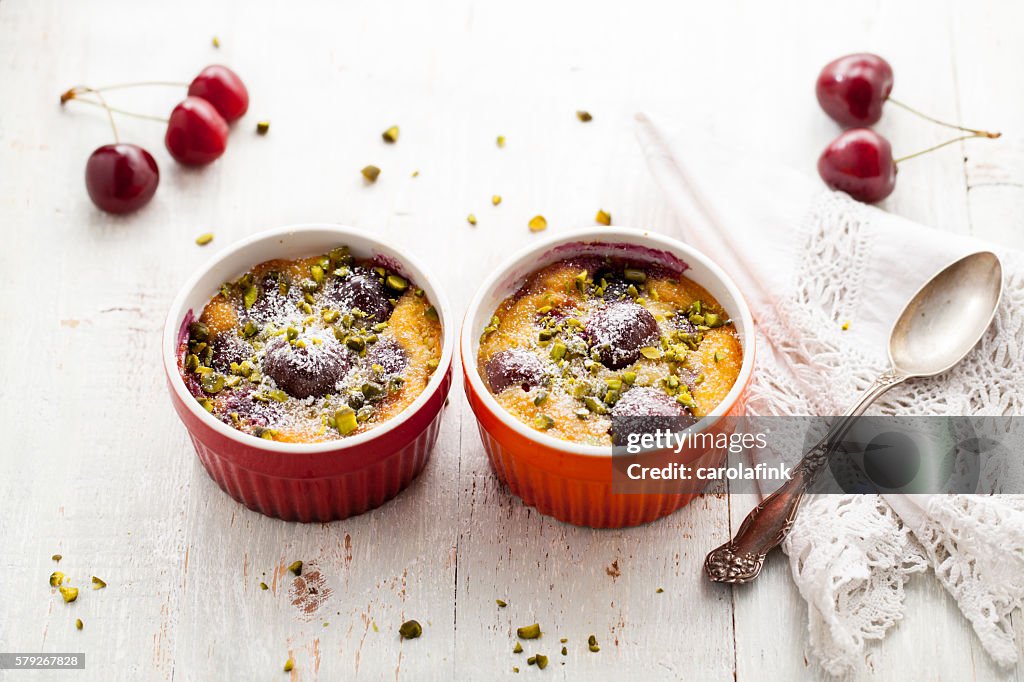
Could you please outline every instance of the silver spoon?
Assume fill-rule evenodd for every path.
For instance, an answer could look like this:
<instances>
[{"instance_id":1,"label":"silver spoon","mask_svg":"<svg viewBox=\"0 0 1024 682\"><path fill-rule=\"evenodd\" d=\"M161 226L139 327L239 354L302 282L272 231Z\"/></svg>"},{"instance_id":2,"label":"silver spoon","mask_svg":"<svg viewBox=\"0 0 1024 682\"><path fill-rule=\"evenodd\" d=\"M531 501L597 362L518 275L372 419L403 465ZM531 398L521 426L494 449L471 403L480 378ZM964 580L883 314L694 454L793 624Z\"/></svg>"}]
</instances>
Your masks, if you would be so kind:
<instances>
[{"instance_id":1,"label":"silver spoon","mask_svg":"<svg viewBox=\"0 0 1024 682\"><path fill-rule=\"evenodd\" d=\"M733 539L708 554L704 566L712 582L746 583L757 577L769 552L783 542L792 527L803 495L854 421L883 393L908 379L933 376L945 372L961 361L974 347L991 324L1001 297L1003 280L1000 261L993 252L977 252L952 263L933 277L907 303L891 331L888 349L891 369L878 377L851 408L831 426L829 432L792 470L791 478L778 490L763 500L745 519Z\"/></svg>"}]
</instances>

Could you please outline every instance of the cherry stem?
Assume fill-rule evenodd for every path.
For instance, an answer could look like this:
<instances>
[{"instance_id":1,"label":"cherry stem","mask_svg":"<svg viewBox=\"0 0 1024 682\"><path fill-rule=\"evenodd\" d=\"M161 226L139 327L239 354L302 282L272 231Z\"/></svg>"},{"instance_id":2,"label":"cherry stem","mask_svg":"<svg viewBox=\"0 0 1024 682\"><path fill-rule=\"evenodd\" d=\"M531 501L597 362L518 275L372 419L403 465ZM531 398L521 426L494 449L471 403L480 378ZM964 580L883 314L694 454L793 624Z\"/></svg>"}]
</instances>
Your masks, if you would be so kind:
<instances>
[{"instance_id":1,"label":"cherry stem","mask_svg":"<svg viewBox=\"0 0 1024 682\"><path fill-rule=\"evenodd\" d=\"M93 92L97 92L128 88L156 86L171 87L178 87L185 88L190 87L188 83L175 82L171 81L143 81L141 82L133 82L110 85L91 89Z\"/></svg>"},{"instance_id":2,"label":"cherry stem","mask_svg":"<svg viewBox=\"0 0 1024 682\"><path fill-rule=\"evenodd\" d=\"M168 123L168 119L157 116L139 113L108 106L105 102L98 102L88 99L74 96L73 100L79 102L91 105L105 108L109 111L121 115L164 123ZM97 97L103 98L101 94L96 92Z\"/></svg>"},{"instance_id":3,"label":"cherry stem","mask_svg":"<svg viewBox=\"0 0 1024 682\"><path fill-rule=\"evenodd\" d=\"M985 137L991 139L995 139L1001 137L1001 132L992 132L960 126L939 120L915 109L906 104L889 96L888 101L932 123L949 128L969 133L972 133L972 137Z\"/></svg>"},{"instance_id":4,"label":"cherry stem","mask_svg":"<svg viewBox=\"0 0 1024 682\"><path fill-rule=\"evenodd\" d=\"M983 131L979 131L974 133L954 138L933 146L905 156L894 159L894 163L898 164L902 162L928 153L954 143L969 139L980 138L992 138L992 135ZM994 137L998 137L997 133Z\"/></svg>"},{"instance_id":5,"label":"cherry stem","mask_svg":"<svg viewBox=\"0 0 1024 682\"><path fill-rule=\"evenodd\" d=\"M79 86L70 89L61 95L60 101L62 105L71 99L75 99L77 94L85 92L94 92L100 101L96 102L88 100L81 100L97 106L100 106L105 109L109 121L113 132L115 143L120 143L119 136L113 116L113 110L109 106L101 93L91 88Z\"/></svg>"}]
</instances>

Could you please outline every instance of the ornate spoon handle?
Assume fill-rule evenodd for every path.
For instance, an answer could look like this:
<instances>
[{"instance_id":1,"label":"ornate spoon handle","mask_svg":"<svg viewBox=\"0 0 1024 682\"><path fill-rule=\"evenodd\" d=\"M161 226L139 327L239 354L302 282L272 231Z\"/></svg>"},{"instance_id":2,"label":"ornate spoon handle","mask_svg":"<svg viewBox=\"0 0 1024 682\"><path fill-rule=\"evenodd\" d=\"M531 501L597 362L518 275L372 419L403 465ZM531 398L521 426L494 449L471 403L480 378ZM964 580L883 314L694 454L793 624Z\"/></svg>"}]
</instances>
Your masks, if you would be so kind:
<instances>
[{"instance_id":1,"label":"ornate spoon handle","mask_svg":"<svg viewBox=\"0 0 1024 682\"><path fill-rule=\"evenodd\" d=\"M783 542L792 527L803 495L825 463L838 442L843 438L856 418L860 416L874 400L891 388L906 380L908 376L890 371L879 376L854 405L832 425L825 437L809 450L792 472L791 478L776 491L767 497L747 515L733 539L708 554L704 565L705 571L712 581L728 583L747 583L757 577L769 552Z\"/></svg>"}]
</instances>

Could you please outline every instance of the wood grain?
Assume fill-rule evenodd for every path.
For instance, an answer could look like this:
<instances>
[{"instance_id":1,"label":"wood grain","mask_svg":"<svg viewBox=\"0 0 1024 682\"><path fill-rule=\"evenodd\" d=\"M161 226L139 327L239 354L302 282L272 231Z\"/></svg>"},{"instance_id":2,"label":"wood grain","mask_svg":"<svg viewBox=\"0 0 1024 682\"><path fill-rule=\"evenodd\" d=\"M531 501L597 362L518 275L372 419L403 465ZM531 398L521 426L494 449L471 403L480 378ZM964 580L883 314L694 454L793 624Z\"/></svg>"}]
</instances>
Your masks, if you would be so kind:
<instances>
[{"instance_id":1,"label":"wood grain","mask_svg":"<svg viewBox=\"0 0 1024 682\"><path fill-rule=\"evenodd\" d=\"M0 414L7 444L0 459L0 651L85 651L92 679L279 679L286 658L296 660L291 679L494 679L537 673L524 658L540 651L552 659L545 673L560 679L815 679L823 676L806 649L806 612L783 557L773 557L756 586L725 588L708 584L699 572L704 553L724 540L754 501L711 495L657 524L623 531L580 530L537 515L498 485L487 463L458 382L430 465L409 490L374 513L334 524L296 525L264 518L233 503L206 477L166 399L159 359L159 329L176 288L215 251L240 238L277 225L327 219L374 231L418 253L445 285L456 311L464 309L477 284L513 250L529 243L528 218L543 213L554 232L591 224L598 208L611 212L614 223L673 233L677 223L648 175L631 127L636 110L707 128L736 145L812 172L819 151L837 132L813 102L812 82L821 65L842 52L870 49L889 57L896 69L896 96L930 113L1005 131L998 143L971 141L905 165L887 209L940 228L1024 247L1024 147L1020 135L1024 101L1015 70L1024 60L1021 7L1014 3L752 3L468 2L182 2L170 4L0 0L0 287L0 321L8 331L0 358ZM179 169L162 147L160 124L121 118L121 137L150 148L162 169L161 187L149 208L121 219L96 212L82 188L83 165L92 149L111 140L107 122L96 110L58 106L57 95L72 84L155 79L185 80L211 61L227 63L244 75L252 94L251 112L234 128L226 157L204 170ZM1020 679L1020 670L1000 671L990 663L952 601L932 579L923 576L910 586L906 619L868 656L862 679ZM946 132L890 107L878 128L901 154L941 141ZM182 91L152 88L117 94L118 105L168 112ZM55 552L82 596L68 606L46 585ZM513 655L515 627L539 621L546 635ZM409 617L424 624L423 638L400 643L396 627ZM376 185L365 186L358 169L372 162L384 171ZM402 128L398 145L383 145L379 133L394 123ZM87 590L91 574L108 581L105 591ZM285 568L297 558L307 565L300 579ZM271 120L268 136L255 136L255 120ZM202 249L192 239L209 230L216 240ZM590 633L602 644L596 655L584 646ZM590 110L594 121L580 124L577 109Z\"/></svg>"}]
</instances>

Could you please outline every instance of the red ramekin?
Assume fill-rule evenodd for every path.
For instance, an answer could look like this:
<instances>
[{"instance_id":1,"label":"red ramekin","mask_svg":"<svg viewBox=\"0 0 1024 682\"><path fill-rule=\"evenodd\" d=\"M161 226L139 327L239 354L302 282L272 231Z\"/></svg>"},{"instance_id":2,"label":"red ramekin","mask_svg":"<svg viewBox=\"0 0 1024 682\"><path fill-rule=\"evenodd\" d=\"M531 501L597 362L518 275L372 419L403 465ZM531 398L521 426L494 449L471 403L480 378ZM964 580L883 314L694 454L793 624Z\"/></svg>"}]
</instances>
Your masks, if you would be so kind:
<instances>
[{"instance_id":1,"label":"red ramekin","mask_svg":"<svg viewBox=\"0 0 1024 682\"><path fill-rule=\"evenodd\" d=\"M691 428L697 431L727 431L732 420L725 418L742 414L753 368L754 348L753 319L746 303L732 279L708 257L689 246L668 237L634 229L603 227L570 231L536 243L512 256L482 285L470 305L462 327L460 347L467 397L477 420L482 441L497 476L527 504L548 515L575 525L616 528L646 523L676 511L698 495L694 492L669 492L664 485L636 486L637 492L621 493L612 491L612 447L582 445L562 440L527 426L505 410L491 395L478 371L477 358L480 336L500 302L516 291L529 274L556 261L582 255L614 256L684 268L687 277L704 287L730 314L743 347L743 360L737 380L725 399L708 415ZM725 461L725 450L689 450L674 458L695 466L716 466ZM650 462L667 455L665 451L641 454Z\"/></svg>"},{"instance_id":2,"label":"red ramekin","mask_svg":"<svg viewBox=\"0 0 1024 682\"><path fill-rule=\"evenodd\" d=\"M338 520L373 509L401 492L424 467L436 440L443 407L450 388L454 340L448 303L436 282L416 260L394 246L355 228L324 224L309 224L284 227L258 234L228 247L188 280L174 300L164 328L162 355L172 404L186 428L204 468L225 492L251 509L284 520L305 522ZM439 364L426 388L406 410L371 431L341 440L310 444L274 442L243 433L213 418L190 394L178 371L179 347L187 335L188 322L198 315L223 282L235 279L255 265L273 258L293 258L320 254L346 244L357 258L378 258L422 289L438 311L443 332L442 352Z\"/></svg>"}]
</instances>

